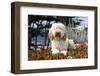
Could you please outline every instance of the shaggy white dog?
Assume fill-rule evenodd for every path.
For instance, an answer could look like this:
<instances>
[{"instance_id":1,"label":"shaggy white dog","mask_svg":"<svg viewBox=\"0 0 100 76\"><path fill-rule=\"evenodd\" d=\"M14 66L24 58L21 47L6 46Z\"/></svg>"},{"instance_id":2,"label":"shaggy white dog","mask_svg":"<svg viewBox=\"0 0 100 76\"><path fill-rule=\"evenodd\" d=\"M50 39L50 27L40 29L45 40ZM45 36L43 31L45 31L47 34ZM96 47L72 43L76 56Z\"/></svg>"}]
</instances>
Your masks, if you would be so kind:
<instances>
[{"instance_id":1,"label":"shaggy white dog","mask_svg":"<svg viewBox=\"0 0 100 76\"><path fill-rule=\"evenodd\" d=\"M53 54L62 53L65 55L67 54L68 47L69 48L75 48L75 46L73 40L69 40L68 37L67 31L65 26L63 25L65 24L59 23L56 23L52 24L52 26L49 30L49 31L48 35L51 42L51 50Z\"/></svg>"}]
</instances>

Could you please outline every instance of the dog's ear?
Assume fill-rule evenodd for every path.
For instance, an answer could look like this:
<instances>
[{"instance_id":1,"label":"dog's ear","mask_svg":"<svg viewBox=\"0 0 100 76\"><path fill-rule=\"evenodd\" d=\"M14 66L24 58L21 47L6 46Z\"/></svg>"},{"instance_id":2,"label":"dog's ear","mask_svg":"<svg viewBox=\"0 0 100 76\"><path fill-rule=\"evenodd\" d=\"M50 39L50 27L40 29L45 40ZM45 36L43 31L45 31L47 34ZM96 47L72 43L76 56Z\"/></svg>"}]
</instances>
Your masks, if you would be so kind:
<instances>
[{"instance_id":1,"label":"dog's ear","mask_svg":"<svg viewBox=\"0 0 100 76\"><path fill-rule=\"evenodd\" d=\"M48 36L50 40L53 40L54 39L53 35L51 31L49 31Z\"/></svg>"},{"instance_id":2,"label":"dog's ear","mask_svg":"<svg viewBox=\"0 0 100 76\"><path fill-rule=\"evenodd\" d=\"M67 32L63 34L65 35L61 38L64 40L66 40L67 37L68 39L68 33Z\"/></svg>"},{"instance_id":3,"label":"dog's ear","mask_svg":"<svg viewBox=\"0 0 100 76\"><path fill-rule=\"evenodd\" d=\"M64 37L63 35L62 40L66 40L66 34L64 34Z\"/></svg>"}]
</instances>

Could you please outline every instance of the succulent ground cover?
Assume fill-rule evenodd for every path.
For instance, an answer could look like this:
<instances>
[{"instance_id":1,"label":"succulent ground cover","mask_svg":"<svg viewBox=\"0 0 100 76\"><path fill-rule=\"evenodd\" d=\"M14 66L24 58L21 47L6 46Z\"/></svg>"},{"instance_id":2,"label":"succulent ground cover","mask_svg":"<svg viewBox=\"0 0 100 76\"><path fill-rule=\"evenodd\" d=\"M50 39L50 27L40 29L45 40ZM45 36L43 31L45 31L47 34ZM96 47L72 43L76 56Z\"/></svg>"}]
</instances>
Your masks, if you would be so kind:
<instances>
[{"instance_id":1,"label":"succulent ground cover","mask_svg":"<svg viewBox=\"0 0 100 76\"><path fill-rule=\"evenodd\" d=\"M65 57L62 53L54 54L52 54L51 49L52 48L38 50L35 51L31 50L28 51L28 60L49 60L62 59L75 59L88 58L88 48L87 43L80 43L76 44L76 49L68 49L68 51Z\"/></svg>"}]
</instances>

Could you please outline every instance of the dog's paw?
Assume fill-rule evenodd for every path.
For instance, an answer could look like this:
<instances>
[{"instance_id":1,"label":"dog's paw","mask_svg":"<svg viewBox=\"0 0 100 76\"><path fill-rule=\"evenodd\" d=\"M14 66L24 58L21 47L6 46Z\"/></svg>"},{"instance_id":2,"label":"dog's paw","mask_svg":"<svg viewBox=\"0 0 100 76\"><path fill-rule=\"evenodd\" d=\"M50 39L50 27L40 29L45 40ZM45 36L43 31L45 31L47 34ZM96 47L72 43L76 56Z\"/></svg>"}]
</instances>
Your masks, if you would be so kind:
<instances>
[{"instance_id":1,"label":"dog's paw","mask_svg":"<svg viewBox=\"0 0 100 76\"><path fill-rule=\"evenodd\" d=\"M72 56L68 56L67 59L72 59Z\"/></svg>"},{"instance_id":2,"label":"dog's paw","mask_svg":"<svg viewBox=\"0 0 100 76\"><path fill-rule=\"evenodd\" d=\"M59 52L65 55L67 54L67 50L64 50Z\"/></svg>"},{"instance_id":3,"label":"dog's paw","mask_svg":"<svg viewBox=\"0 0 100 76\"><path fill-rule=\"evenodd\" d=\"M60 52L59 51L58 49L54 49L53 51L52 49L52 54L56 54Z\"/></svg>"}]
</instances>

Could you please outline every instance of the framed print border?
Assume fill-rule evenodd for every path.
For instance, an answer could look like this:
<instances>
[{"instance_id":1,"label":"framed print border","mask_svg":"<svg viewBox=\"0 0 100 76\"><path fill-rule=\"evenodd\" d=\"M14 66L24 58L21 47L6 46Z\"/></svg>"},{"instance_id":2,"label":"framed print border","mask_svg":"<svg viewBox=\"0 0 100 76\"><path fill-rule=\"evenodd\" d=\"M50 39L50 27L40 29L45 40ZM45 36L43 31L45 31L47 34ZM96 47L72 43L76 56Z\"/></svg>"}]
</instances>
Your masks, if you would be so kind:
<instances>
[{"instance_id":1,"label":"framed print border","mask_svg":"<svg viewBox=\"0 0 100 76\"><path fill-rule=\"evenodd\" d=\"M29 73L33 73L48 72L52 72L61 71L65 71L80 70L93 69L97 69L97 65L98 67L97 62L97 39L98 41L97 36L98 31L97 28L98 28L97 25L97 7L91 6L86 6L72 5L68 5L54 4L40 3L36 3L20 2L15 2L11 3L11 72L16 74ZM22 6L29 7L38 7L49 8L53 9L51 8L64 9L73 9L86 10L90 10L94 11L94 52L95 50L94 55L94 65L92 66L88 66L72 67L68 67L54 68L38 69L33 69L21 70L20 67L20 31L21 33L20 28L20 9Z\"/></svg>"}]
</instances>

